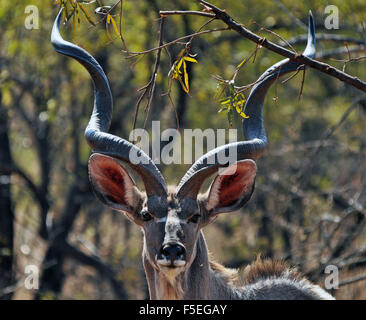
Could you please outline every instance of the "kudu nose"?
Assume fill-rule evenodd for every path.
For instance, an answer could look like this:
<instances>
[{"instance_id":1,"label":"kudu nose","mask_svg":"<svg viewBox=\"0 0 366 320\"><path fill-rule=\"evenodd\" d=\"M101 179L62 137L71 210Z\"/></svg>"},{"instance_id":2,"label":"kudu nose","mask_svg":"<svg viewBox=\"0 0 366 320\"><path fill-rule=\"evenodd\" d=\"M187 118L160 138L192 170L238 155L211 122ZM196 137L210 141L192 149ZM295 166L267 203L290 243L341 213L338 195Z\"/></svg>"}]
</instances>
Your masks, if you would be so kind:
<instances>
[{"instance_id":1,"label":"kudu nose","mask_svg":"<svg viewBox=\"0 0 366 320\"><path fill-rule=\"evenodd\" d=\"M171 266L183 266L185 263L185 255L186 251L184 247L182 245L174 243L175 244L169 244L169 243L162 246L158 257L158 262L161 264Z\"/></svg>"}]
</instances>

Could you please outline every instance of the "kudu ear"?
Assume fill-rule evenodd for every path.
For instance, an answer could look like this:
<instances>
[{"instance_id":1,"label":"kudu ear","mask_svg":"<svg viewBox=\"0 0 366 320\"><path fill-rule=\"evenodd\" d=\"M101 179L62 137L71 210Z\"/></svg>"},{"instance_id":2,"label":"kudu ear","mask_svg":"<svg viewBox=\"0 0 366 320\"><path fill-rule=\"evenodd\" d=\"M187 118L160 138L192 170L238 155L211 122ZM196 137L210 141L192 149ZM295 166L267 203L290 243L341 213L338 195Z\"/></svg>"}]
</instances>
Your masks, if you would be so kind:
<instances>
[{"instance_id":1,"label":"kudu ear","mask_svg":"<svg viewBox=\"0 0 366 320\"><path fill-rule=\"evenodd\" d=\"M205 205L210 215L210 216L226 212L231 212L239 209L249 200L254 190L257 167L253 160L242 160L244 161L239 161L223 170L215 179L211 185L210 190Z\"/></svg>"},{"instance_id":2,"label":"kudu ear","mask_svg":"<svg viewBox=\"0 0 366 320\"><path fill-rule=\"evenodd\" d=\"M120 211L131 214L136 212L141 205L142 197L134 182L127 172L117 161L110 157L96 153L90 157L88 165L89 177L91 183L95 194L100 201L106 205Z\"/></svg>"}]
</instances>

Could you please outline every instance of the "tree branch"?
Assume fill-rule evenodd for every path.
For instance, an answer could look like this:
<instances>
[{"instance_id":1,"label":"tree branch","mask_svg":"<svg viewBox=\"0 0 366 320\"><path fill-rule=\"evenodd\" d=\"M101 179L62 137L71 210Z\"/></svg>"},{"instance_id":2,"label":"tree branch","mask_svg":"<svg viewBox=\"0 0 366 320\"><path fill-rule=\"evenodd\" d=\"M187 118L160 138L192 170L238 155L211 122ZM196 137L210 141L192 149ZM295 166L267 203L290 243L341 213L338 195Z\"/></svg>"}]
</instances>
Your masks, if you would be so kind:
<instances>
[{"instance_id":1,"label":"tree branch","mask_svg":"<svg viewBox=\"0 0 366 320\"><path fill-rule=\"evenodd\" d=\"M66 241L58 241L56 244L58 249L62 251L65 255L82 263L90 266L94 268L101 274L107 277L110 281L114 291L119 299L128 299L128 296L122 283L123 282L118 281L116 277L116 272L108 265L102 261L99 257L95 256L88 255L73 246Z\"/></svg>"},{"instance_id":2,"label":"tree branch","mask_svg":"<svg viewBox=\"0 0 366 320\"><path fill-rule=\"evenodd\" d=\"M357 276L344 280L339 283L339 287L351 284L359 281L366 280L366 274L362 274L364 275Z\"/></svg>"},{"instance_id":3,"label":"tree branch","mask_svg":"<svg viewBox=\"0 0 366 320\"><path fill-rule=\"evenodd\" d=\"M362 91L366 92L366 83L359 79L343 72L336 68L329 65L304 56L298 53L294 53L268 40L257 35L236 22L235 20L224 11L213 5L203 0L196 0L217 15L217 18L223 21L228 27L237 32L242 36L278 54L302 64L306 65L317 70L336 78Z\"/></svg>"}]
</instances>

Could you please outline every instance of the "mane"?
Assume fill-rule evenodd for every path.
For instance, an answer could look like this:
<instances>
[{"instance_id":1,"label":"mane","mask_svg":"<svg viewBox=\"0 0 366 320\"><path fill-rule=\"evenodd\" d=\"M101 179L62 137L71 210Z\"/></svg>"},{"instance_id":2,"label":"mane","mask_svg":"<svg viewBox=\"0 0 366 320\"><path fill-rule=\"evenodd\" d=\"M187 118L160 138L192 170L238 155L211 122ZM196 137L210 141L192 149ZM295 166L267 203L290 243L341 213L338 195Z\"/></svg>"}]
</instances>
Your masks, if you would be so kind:
<instances>
[{"instance_id":1,"label":"mane","mask_svg":"<svg viewBox=\"0 0 366 320\"><path fill-rule=\"evenodd\" d=\"M301 275L295 268L291 268L288 263L282 260L278 260L262 259L259 255L256 261L245 267L243 271L243 279L244 285L252 284L260 280L270 279L277 278L284 278L296 281L300 281L304 278Z\"/></svg>"},{"instance_id":2,"label":"mane","mask_svg":"<svg viewBox=\"0 0 366 320\"><path fill-rule=\"evenodd\" d=\"M235 285L239 280L239 274L237 269L228 268L217 262L212 259L212 255L211 252L208 252L209 259L209 263L211 270L215 272L222 279L229 285Z\"/></svg>"},{"instance_id":3,"label":"mane","mask_svg":"<svg viewBox=\"0 0 366 320\"><path fill-rule=\"evenodd\" d=\"M277 260L263 259L259 256L256 261L245 267L243 271L242 281L242 285L247 285L252 284L260 280L272 279L277 278L283 278L296 281L300 281L304 279L301 274L295 268L291 268L289 264L282 260ZM240 279L239 274L239 270L237 269L228 268L219 263L211 259L211 254L209 254L210 258L209 263L212 270L224 280L227 284L232 285L238 284Z\"/></svg>"}]
</instances>

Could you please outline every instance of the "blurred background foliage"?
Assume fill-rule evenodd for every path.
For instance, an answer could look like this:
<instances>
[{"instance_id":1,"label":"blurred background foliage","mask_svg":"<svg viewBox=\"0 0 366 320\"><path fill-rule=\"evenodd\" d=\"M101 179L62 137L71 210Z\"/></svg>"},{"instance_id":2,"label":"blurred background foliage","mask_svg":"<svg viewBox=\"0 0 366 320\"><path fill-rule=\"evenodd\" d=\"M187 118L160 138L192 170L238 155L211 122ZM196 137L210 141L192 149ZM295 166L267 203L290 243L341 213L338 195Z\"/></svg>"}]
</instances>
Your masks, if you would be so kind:
<instances>
[{"instance_id":1,"label":"blurred background foliage","mask_svg":"<svg viewBox=\"0 0 366 320\"><path fill-rule=\"evenodd\" d=\"M90 152L83 135L93 104L92 84L89 75L78 63L55 53L50 42L50 32L59 7L53 0L3 0L0 9L0 211L0 296L7 299L144 299L149 297L141 260L142 239L140 230L123 216L102 206L91 193L87 176L87 162ZM349 109L356 97L364 97L356 89L317 71L307 69L301 100L299 96L302 79L301 73L286 84L279 83L269 91L264 108L264 118L269 140L268 150L258 162L256 190L250 203L240 212L222 216L204 231L213 256L225 265L237 268L243 267L260 253L266 257L286 259L312 280L323 286L325 265L333 264L339 266L341 287L331 292L339 299L365 299L366 295L364 276L366 265L365 209L366 201L366 151L365 120L366 102L361 99ZM311 8L315 18L317 32L353 38L348 43L354 57L364 54L366 43L365 23L366 7L364 0L335 1L311 0L296 2L288 0L255 0L236 1L218 0L213 3L224 9L238 21L257 33L262 26L277 33L284 39L295 39L294 45L300 52L305 44L295 38L306 32L307 14ZM231 30L195 37L190 50L199 63L187 64L190 83L190 94L186 94L177 81L173 82L171 95L178 114L180 128L228 128L227 116L217 112L221 106L214 98L218 88L214 75L230 80L237 65L257 47ZM139 90L151 79L156 52L130 59L122 50L122 43L113 28L108 27L113 43L105 30L105 22L94 13L97 3L83 5L96 25L91 25L82 13L80 24L76 23L76 41L101 63L111 83L115 108L110 132L127 138L132 127ZM158 46L159 10L202 10L196 1L124 0L123 5L122 34L129 51L141 51ZM178 127L171 101L164 95L169 89L168 74L172 64L184 46L178 43L163 50L154 99L147 124L149 130L152 120L161 120L161 130ZM248 62L236 77L236 85L242 86L254 82L266 68L283 58L265 49L259 49L254 62ZM198 30L207 19L196 16L168 16L165 23L164 41L168 42ZM344 64L328 58L347 59L348 55L326 55L330 50L346 48L342 41L317 41L319 58L341 69ZM24 267L35 264L40 270L40 290L24 289ZM169 184L177 183L190 165L159 165ZM340 30L325 30L325 7L330 4L339 7ZM27 30L24 25L26 5L36 5L39 10L39 30ZM366 60L346 64L346 72L365 80ZM65 38L73 41L72 21L61 28ZM143 127L146 115L142 104L136 127ZM261 29L260 34L277 43L282 42L275 36ZM240 128L241 118L235 113L233 127ZM119 27L119 6L112 13ZM99 0L104 5L113 5L117 0ZM214 21L207 28L222 27L222 23Z\"/></svg>"}]
</instances>

